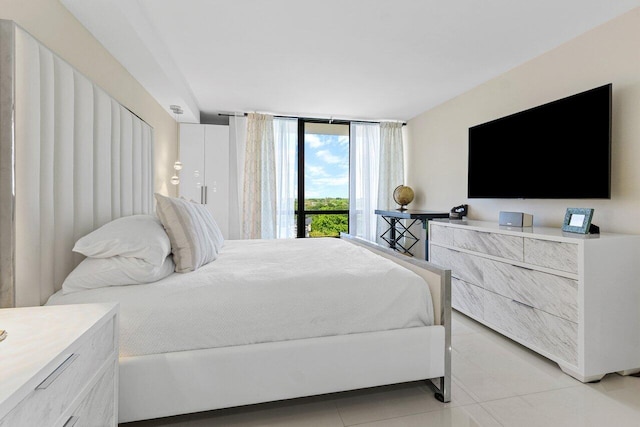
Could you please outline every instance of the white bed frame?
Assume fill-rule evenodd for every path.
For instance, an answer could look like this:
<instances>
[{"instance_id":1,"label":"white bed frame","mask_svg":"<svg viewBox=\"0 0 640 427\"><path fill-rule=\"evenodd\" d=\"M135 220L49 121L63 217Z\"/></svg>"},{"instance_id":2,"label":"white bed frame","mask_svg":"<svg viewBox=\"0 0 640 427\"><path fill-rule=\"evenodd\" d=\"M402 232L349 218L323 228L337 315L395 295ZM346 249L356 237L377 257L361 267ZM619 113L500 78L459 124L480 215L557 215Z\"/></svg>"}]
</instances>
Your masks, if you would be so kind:
<instances>
[{"instance_id":1,"label":"white bed frame","mask_svg":"<svg viewBox=\"0 0 640 427\"><path fill-rule=\"evenodd\" d=\"M76 239L119 216L153 212L153 130L143 121L117 102L11 21L0 20L0 307L41 305L60 287L64 279L80 260L71 250ZM449 402L451 397L451 306L450 272L427 262L408 258L386 248L343 234L348 242L363 246L419 274L429 285L434 304L435 322L433 326L152 355L120 358L119 401L119 422L125 422L410 381L432 379L438 400Z\"/></svg>"}]
</instances>

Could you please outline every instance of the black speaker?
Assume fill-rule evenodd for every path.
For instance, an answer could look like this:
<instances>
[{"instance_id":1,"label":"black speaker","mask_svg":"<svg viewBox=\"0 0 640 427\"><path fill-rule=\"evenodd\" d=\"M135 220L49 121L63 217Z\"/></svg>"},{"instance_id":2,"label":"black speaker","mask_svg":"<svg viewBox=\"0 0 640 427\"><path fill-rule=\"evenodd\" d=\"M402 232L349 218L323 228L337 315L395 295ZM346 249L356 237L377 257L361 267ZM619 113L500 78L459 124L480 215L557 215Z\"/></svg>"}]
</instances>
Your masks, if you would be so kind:
<instances>
[{"instance_id":1,"label":"black speaker","mask_svg":"<svg viewBox=\"0 0 640 427\"><path fill-rule=\"evenodd\" d=\"M532 215L520 212L509 212L501 211L499 215L499 225L503 226L524 227L531 227L533 223L533 217Z\"/></svg>"}]
</instances>

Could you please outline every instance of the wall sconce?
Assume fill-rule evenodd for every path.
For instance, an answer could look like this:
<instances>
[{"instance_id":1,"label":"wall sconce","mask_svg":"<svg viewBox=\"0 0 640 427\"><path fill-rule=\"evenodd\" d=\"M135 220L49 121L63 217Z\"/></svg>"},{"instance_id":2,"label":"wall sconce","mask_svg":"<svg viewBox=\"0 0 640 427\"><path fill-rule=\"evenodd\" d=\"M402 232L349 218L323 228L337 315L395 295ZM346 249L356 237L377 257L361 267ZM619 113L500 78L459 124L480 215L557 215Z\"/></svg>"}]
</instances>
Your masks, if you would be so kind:
<instances>
[{"instance_id":1,"label":"wall sconce","mask_svg":"<svg viewBox=\"0 0 640 427\"><path fill-rule=\"evenodd\" d=\"M183 111L180 106L176 105L170 105L170 109L173 111L176 123L176 130L177 128L176 134L177 158L179 158L179 124L178 115L183 114ZM177 160L173 167L175 171L173 175L170 180L171 184L176 185L180 183L179 171L181 170L183 166L181 161Z\"/></svg>"}]
</instances>

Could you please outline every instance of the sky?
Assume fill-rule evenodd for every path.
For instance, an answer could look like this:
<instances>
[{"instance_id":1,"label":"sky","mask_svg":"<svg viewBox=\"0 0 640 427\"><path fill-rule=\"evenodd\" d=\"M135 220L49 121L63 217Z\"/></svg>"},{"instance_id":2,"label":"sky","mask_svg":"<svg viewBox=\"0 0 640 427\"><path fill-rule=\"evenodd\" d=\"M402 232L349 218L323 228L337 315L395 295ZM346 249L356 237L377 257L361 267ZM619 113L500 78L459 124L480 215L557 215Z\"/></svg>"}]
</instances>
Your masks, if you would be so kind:
<instances>
[{"instance_id":1,"label":"sky","mask_svg":"<svg viewBox=\"0 0 640 427\"><path fill-rule=\"evenodd\" d=\"M305 198L320 198L324 197L337 198L347 198L349 191L349 137L342 135L329 135L305 134Z\"/></svg>"}]
</instances>

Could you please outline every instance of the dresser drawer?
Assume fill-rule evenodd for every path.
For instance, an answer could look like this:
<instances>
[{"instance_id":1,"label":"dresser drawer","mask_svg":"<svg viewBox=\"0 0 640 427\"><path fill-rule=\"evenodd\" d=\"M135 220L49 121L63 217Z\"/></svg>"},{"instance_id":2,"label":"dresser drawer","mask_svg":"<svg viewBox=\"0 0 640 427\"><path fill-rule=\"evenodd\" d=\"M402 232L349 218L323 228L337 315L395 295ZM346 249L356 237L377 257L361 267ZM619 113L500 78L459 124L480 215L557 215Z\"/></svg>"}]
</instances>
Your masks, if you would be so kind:
<instances>
[{"instance_id":1,"label":"dresser drawer","mask_svg":"<svg viewBox=\"0 0 640 427\"><path fill-rule=\"evenodd\" d=\"M92 335L87 337L76 348L72 348L62 363L47 378L0 421L0 427L29 426L53 426L56 420L69 408L69 404L77 397L96 372L115 351L114 318L112 317Z\"/></svg>"},{"instance_id":2,"label":"dresser drawer","mask_svg":"<svg viewBox=\"0 0 640 427\"><path fill-rule=\"evenodd\" d=\"M578 322L578 315L577 296L578 286L577 281L559 276L500 262L487 260L485 264L484 277L484 288L508 298L516 300L552 314L574 322Z\"/></svg>"},{"instance_id":3,"label":"dresser drawer","mask_svg":"<svg viewBox=\"0 0 640 427\"><path fill-rule=\"evenodd\" d=\"M500 234L459 229L454 229L454 246L461 248L512 260L523 261L523 238L521 237Z\"/></svg>"},{"instance_id":4,"label":"dresser drawer","mask_svg":"<svg viewBox=\"0 0 640 427\"><path fill-rule=\"evenodd\" d=\"M452 277L460 279L464 281L475 285L482 286L483 280L483 264L485 260L479 257L434 245L431 246L430 261L438 265L451 270Z\"/></svg>"},{"instance_id":5,"label":"dresser drawer","mask_svg":"<svg viewBox=\"0 0 640 427\"><path fill-rule=\"evenodd\" d=\"M97 427L116 426L116 421L114 418L116 365L117 361L110 364L109 368L105 372L76 409L73 411L73 415L67 420L65 426L82 427Z\"/></svg>"},{"instance_id":6,"label":"dresser drawer","mask_svg":"<svg viewBox=\"0 0 640 427\"><path fill-rule=\"evenodd\" d=\"M453 233L453 229L450 227L435 224L437 223L430 222L430 232L428 237L430 242L438 243L450 246L453 246L454 242Z\"/></svg>"},{"instance_id":7,"label":"dresser drawer","mask_svg":"<svg viewBox=\"0 0 640 427\"><path fill-rule=\"evenodd\" d=\"M578 325L569 321L517 302L489 291L484 291L484 320L493 326L508 333L524 345L540 349L573 365L577 365L577 347Z\"/></svg>"},{"instance_id":8,"label":"dresser drawer","mask_svg":"<svg viewBox=\"0 0 640 427\"><path fill-rule=\"evenodd\" d=\"M474 285L465 282L455 278L451 278L452 296L452 307L464 313L479 319L483 319L483 289Z\"/></svg>"},{"instance_id":9,"label":"dresser drawer","mask_svg":"<svg viewBox=\"0 0 640 427\"><path fill-rule=\"evenodd\" d=\"M569 243L559 242L528 238L524 238L524 260L526 263L572 273L578 273L578 245Z\"/></svg>"}]
</instances>

